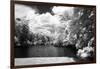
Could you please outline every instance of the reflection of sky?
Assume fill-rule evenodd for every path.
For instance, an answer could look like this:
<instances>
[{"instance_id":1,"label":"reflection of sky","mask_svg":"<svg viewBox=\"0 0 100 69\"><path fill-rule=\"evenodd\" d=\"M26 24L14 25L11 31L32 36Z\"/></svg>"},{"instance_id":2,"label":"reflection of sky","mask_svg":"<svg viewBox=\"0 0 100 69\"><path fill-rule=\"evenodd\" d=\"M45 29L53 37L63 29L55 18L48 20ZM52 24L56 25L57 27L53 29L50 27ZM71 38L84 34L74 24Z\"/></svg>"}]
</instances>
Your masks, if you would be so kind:
<instances>
[{"instance_id":1,"label":"reflection of sky","mask_svg":"<svg viewBox=\"0 0 100 69\"><path fill-rule=\"evenodd\" d=\"M44 7L38 6L36 6L38 7L34 9L34 8L29 6L16 4L15 7L15 18L20 17L18 18L27 17L24 19L29 20L29 24L28 24L31 32L32 31L34 33L40 33L45 35L52 36L56 38L60 37L61 33L62 35L64 31L67 26L68 22L69 21L61 21L61 20L63 17L67 19L66 15L67 16L72 17L73 15L73 7L67 7L55 6L51 7L47 6L47 7L42 6ZM54 15L51 14L54 13ZM38 12L37 10L38 8ZM44 10L46 11L43 11Z\"/></svg>"}]
</instances>

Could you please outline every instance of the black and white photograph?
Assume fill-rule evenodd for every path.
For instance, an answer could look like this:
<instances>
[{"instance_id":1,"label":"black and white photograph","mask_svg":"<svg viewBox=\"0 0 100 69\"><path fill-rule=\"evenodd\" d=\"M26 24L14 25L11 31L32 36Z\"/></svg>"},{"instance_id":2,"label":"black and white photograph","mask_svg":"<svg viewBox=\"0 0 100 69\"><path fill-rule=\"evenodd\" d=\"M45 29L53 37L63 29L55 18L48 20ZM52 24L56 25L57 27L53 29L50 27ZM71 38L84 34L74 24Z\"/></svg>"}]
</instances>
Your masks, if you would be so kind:
<instances>
[{"instance_id":1,"label":"black and white photograph","mask_svg":"<svg viewBox=\"0 0 100 69\"><path fill-rule=\"evenodd\" d=\"M91 62L92 63L96 61L96 7L94 6L76 5L64 4L59 4L36 2L29 2L19 1L15 1L14 4L14 16L11 17L13 17L14 25L13 23L14 35L13 37L14 41L13 49L14 55L14 65L16 66L35 65L53 64L57 64L66 63L64 64L73 63L79 63L81 64L82 62L85 63Z\"/></svg>"}]
</instances>

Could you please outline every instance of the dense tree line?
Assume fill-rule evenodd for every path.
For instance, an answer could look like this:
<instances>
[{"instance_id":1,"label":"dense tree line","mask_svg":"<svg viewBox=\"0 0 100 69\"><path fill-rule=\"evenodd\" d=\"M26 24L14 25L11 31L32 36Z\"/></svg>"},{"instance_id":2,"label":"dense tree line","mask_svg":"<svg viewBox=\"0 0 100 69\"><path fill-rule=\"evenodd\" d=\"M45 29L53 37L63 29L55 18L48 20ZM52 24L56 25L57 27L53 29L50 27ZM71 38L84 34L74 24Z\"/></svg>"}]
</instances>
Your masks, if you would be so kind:
<instances>
[{"instance_id":1,"label":"dense tree line","mask_svg":"<svg viewBox=\"0 0 100 69\"><path fill-rule=\"evenodd\" d=\"M93 57L95 53L94 54L95 47L94 49L95 45L95 8L87 7L83 8L76 8L75 13L80 13L81 15L79 17L77 23L76 21L77 27L76 25L77 29L77 34L76 32L77 38L75 42L76 44L76 48L78 49L78 54L77 55L83 58L88 57L86 58L90 57L93 58Z\"/></svg>"},{"instance_id":2,"label":"dense tree line","mask_svg":"<svg viewBox=\"0 0 100 69\"><path fill-rule=\"evenodd\" d=\"M30 31L29 30L28 22L25 20L26 21L19 19L21 20L16 19L16 21L14 21L18 23L15 23L15 35L14 40L15 38L15 46L40 46L41 45L46 46L52 44L52 42L51 38L45 35L43 35L39 33L33 33Z\"/></svg>"}]
</instances>

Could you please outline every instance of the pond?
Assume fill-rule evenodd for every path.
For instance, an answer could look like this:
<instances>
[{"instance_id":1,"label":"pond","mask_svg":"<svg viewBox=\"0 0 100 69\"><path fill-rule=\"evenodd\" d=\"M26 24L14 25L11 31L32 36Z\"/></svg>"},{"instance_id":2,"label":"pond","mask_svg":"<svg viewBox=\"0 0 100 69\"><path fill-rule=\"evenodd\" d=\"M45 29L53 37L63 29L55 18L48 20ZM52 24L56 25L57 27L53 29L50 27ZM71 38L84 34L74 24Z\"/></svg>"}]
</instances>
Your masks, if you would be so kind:
<instances>
[{"instance_id":1,"label":"pond","mask_svg":"<svg viewBox=\"0 0 100 69\"><path fill-rule=\"evenodd\" d=\"M70 46L65 47L61 47L49 46L27 46L29 47L23 46L18 46L14 48L15 58L21 58L34 57L66 57L64 56L71 57L75 57L76 55L76 50L69 47Z\"/></svg>"}]
</instances>

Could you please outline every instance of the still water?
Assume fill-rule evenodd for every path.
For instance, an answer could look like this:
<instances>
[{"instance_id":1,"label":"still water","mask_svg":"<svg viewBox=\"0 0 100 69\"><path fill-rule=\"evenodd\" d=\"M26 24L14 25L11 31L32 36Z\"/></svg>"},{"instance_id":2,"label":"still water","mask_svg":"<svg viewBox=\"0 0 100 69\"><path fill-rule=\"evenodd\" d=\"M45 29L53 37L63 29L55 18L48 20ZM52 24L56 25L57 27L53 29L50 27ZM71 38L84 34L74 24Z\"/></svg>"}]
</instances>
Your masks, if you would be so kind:
<instances>
[{"instance_id":1,"label":"still water","mask_svg":"<svg viewBox=\"0 0 100 69\"><path fill-rule=\"evenodd\" d=\"M21 58L34 57L65 57L63 56L71 57L75 56L76 52L74 49L67 47L61 47L47 46L31 46L27 47L15 47L14 49L15 57L17 58Z\"/></svg>"}]
</instances>

